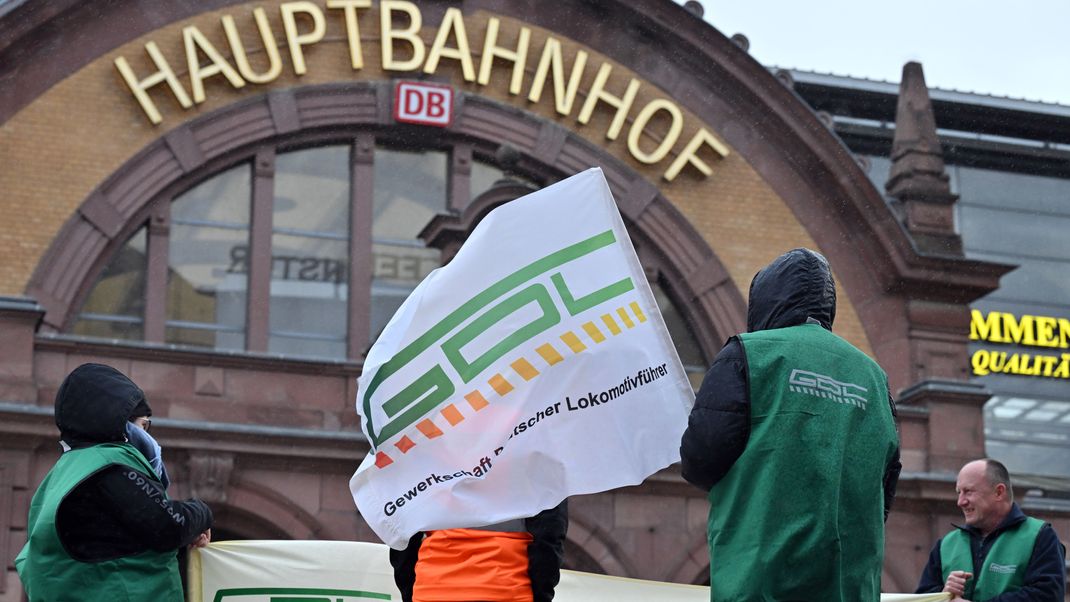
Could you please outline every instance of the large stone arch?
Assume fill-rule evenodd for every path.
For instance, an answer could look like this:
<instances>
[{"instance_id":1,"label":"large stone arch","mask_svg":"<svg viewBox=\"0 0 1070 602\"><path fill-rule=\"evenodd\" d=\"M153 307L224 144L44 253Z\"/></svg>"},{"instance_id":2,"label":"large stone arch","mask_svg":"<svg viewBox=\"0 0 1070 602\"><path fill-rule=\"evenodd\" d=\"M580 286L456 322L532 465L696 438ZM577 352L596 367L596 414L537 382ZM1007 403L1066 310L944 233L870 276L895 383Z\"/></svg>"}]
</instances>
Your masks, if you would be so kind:
<instances>
[{"instance_id":1,"label":"large stone arch","mask_svg":"<svg viewBox=\"0 0 1070 602\"><path fill-rule=\"evenodd\" d=\"M568 543L580 550L605 574L626 577L634 577L640 575L626 554L611 536L594 524L590 524L575 513L571 513L569 519L569 528L566 536Z\"/></svg>"},{"instance_id":2,"label":"large stone arch","mask_svg":"<svg viewBox=\"0 0 1070 602\"><path fill-rule=\"evenodd\" d=\"M322 538L326 529L314 516L286 497L271 488L238 476L228 487L224 501L213 501L212 506L222 508L217 521L220 527L238 532L247 538L260 539L288 539L301 540Z\"/></svg>"},{"instance_id":3,"label":"large stone arch","mask_svg":"<svg viewBox=\"0 0 1070 602\"><path fill-rule=\"evenodd\" d=\"M168 199L208 175L249 156L251 147L267 143L297 144L313 140L352 140L359 132L377 129L384 121L382 106L389 106L390 82L364 82L305 87L294 91L274 92L235 104L183 124L138 153L90 194L62 229L40 263L26 290L46 307L45 325L59 331L67 327L96 277L113 254L135 230L151 219L151 206L160 198ZM491 155L500 144L509 144L520 152L519 168L552 180L594 166L602 167L625 218L647 244L649 269L660 274L695 325L695 333L707 357L712 357L723 341L745 325L745 303L721 262L686 218L648 181L602 149L538 116L477 96L465 95L453 127L444 132L421 130L427 141L464 141ZM469 229L491 208L480 202L461 213L462 229Z\"/></svg>"},{"instance_id":4,"label":"large stone arch","mask_svg":"<svg viewBox=\"0 0 1070 602\"><path fill-rule=\"evenodd\" d=\"M684 557L667 576L667 580L679 583L702 584L708 584L710 577L710 563L707 539L703 538L700 542L694 544L686 550Z\"/></svg>"},{"instance_id":5,"label":"large stone arch","mask_svg":"<svg viewBox=\"0 0 1070 602\"><path fill-rule=\"evenodd\" d=\"M238 507L228 503L217 503L212 503L213 517L213 540L240 539L263 540L284 540L294 538L289 534L278 527L274 522L244 508Z\"/></svg>"},{"instance_id":6,"label":"large stone arch","mask_svg":"<svg viewBox=\"0 0 1070 602\"><path fill-rule=\"evenodd\" d=\"M941 372L958 369L941 336L960 327L963 303L994 287L1001 270L980 262L920 252L846 148L793 92L738 46L677 4L660 0L574 2L549 12L539 3L504 0L464 0L458 7L467 14L481 10L515 19L573 39L623 65L658 88L711 128L762 177L830 260L858 316L870 347L889 373L894 390ZM51 87L114 48L167 24L240 3L226 0L148 6L144 0L121 0L101 7L65 0L42 6L27 1L13 7L0 32L0 79L7 83L0 94L0 122L4 122ZM113 181L98 188L72 219L90 221L94 228L65 228L62 239L80 253L51 249L26 288L47 308L46 322L54 328L65 320L82 279L69 277L88 272L117 233L115 224L130 218L131 206L165 181L177 179L219 153L220 128L206 127L195 132L185 123L142 152L142 177L122 188ZM527 146L532 157L570 172L583 165L584 149L572 156L561 149L584 146L569 136L563 146L551 127L532 131L493 131L493 136L534 138L538 144ZM667 222L649 184L606 170L627 214L630 207L655 228ZM267 127L291 127L294 106L305 92L301 88L273 91L244 125L251 136ZM700 297L717 288L700 256L680 266ZM386 125L382 104L349 106L348 118L361 113L370 121ZM79 41L79 52L56 56L53 50L71 35ZM424 22L433 26L440 20L444 8L430 6ZM920 341L917 326L935 333ZM943 364L934 370L925 366L930 357ZM907 304L906 296L925 301Z\"/></svg>"}]
</instances>

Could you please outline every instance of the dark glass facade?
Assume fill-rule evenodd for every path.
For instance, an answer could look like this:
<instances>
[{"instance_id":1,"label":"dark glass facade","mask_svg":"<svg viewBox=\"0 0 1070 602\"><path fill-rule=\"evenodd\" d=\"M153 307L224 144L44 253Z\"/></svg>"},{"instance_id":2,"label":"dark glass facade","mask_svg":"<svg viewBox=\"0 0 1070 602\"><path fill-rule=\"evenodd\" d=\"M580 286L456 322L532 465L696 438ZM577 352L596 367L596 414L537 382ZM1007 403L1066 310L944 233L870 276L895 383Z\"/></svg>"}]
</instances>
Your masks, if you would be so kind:
<instances>
[{"instance_id":1,"label":"dark glass facade","mask_svg":"<svg viewBox=\"0 0 1070 602\"><path fill-rule=\"evenodd\" d=\"M1070 292L1070 178L1044 173L1025 173L983 166L948 163L947 170L952 192L960 196L956 204L956 224L967 257L1018 266L1002 278L1000 288L973 303L969 372L973 380L984 385L993 395L985 407L986 453L1004 462L1012 473L1070 478ZM872 181L882 191L892 165L889 156L866 155L864 164ZM1019 148L1018 152L1027 153L1029 148Z\"/></svg>"}]
</instances>

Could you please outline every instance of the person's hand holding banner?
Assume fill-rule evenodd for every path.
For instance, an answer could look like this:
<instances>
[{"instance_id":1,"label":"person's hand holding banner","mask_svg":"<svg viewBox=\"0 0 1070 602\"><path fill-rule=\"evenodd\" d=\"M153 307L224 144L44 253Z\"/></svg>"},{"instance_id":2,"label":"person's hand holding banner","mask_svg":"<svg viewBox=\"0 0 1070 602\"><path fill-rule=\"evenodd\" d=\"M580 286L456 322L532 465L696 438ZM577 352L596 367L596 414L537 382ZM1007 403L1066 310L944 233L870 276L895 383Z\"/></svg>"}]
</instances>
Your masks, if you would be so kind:
<instances>
[{"instance_id":1,"label":"person's hand holding banner","mask_svg":"<svg viewBox=\"0 0 1070 602\"><path fill-rule=\"evenodd\" d=\"M592 493L637 483L679 459L678 446L694 396L601 170L594 168L489 212L450 263L429 275L401 306L370 351L361 374L356 405L372 449L351 480L352 494L362 515L383 541L399 550L416 531L486 525L536 514L570 495Z\"/></svg>"}]
</instances>

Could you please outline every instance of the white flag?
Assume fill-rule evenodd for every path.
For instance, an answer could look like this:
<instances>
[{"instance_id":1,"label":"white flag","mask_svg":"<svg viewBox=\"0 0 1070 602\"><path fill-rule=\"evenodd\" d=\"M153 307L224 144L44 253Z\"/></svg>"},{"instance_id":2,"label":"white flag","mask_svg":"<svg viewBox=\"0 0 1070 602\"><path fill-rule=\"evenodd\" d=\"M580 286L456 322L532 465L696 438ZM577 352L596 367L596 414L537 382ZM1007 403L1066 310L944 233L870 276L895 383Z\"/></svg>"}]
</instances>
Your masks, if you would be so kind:
<instances>
[{"instance_id":1,"label":"white flag","mask_svg":"<svg viewBox=\"0 0 1070 602\"><path fill-rule=\"evenodd\" d=\"M356 406L372 449L350 481L353 497L363 517L385 543L401 550L415 532L448 528L471 528L534 515L571 495L593 493L642 482L647 476L679 460L679 443L694 396L601 170L594 168L489 212L449 264L431 273L401 306L368 354L360 380Z\"/></svg>"}]
</instances>

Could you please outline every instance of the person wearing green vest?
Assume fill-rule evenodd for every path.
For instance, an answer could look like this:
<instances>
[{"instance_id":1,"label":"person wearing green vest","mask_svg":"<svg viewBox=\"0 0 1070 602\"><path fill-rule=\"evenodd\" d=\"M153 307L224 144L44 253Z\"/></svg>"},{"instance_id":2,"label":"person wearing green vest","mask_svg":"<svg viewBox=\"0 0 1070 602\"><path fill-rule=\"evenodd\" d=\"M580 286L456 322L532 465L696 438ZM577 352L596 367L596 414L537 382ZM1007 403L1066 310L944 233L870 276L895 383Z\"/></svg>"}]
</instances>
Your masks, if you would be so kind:
<instances>
[{"instance_id":1,"label":"person wearing green vest","mask_svg":"<svg viewBox=\"0 0 1070 602\"><path fill-rule=\"evenodd\" d=\"M176 551L188 545L201 546L208 544L213 513L200 500L170 501L157 472L141 452L126 440L128 419L151 414L142 390L115 368L99 364L83 364L69 374L56 393L55 418L64 452L40 484L30 503L26 542L14 563L30 602L135 601L182 602L183 596Z\"/></svg>"},{"instance_id":2,"label":"person wearing green vest","mask_svg":"<svg viewBox=\"0 0 1070 602\"><path fill-rule=\"evenodd\" d=\"M878 602L884 543L884 526L901 469L894 407L883 370L865 354L831 331L836 309L835 284L826 258L809 249L795 249L777 258L754 277L750 287L746 333L730 338L716 357L701 386L680 445L684 479L707 492L710 505L707 533L710 556L710 598L716 602L759 601Z\"/></svg>"},{"instance_id":3,"label":"person wearing green vest","mask_svg":"<svg viewBox=\"0 0 1070 602\"><path fill-rule=\"evenodd\" d=\"M956 602L1063 602L1065 593L1065 550L1052 526L1040 520L1026 516L1015 502L1008 471L1002 463L988 458L967 463L960 471L956 482L957 502L964 516L964 525L954 525L955 529L934 546L917 588L916 593L950 592Z\"/></svg>"}]
</instances>

